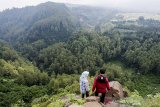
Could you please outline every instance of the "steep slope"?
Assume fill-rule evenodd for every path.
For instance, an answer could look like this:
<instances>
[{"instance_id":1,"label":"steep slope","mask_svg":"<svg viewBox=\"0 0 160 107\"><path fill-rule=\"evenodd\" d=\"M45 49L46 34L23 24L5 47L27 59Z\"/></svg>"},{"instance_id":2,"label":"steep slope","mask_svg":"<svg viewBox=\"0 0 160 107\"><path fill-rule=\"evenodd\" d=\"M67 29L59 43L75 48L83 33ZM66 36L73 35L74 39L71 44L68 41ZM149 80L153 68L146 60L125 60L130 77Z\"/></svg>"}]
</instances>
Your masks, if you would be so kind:
<instances>
[{"instance_id":1,"label":"steep slope","mask_svg":"<svg viewBox=\"0 0 160 107\"><path fill-rule=\"evenodd\" d=\"M49 33L56 36L56 37L60 36L64 36L69 30L71 32L73 28L74 28L76 24L74 22L74 16L71 15L69 10L64 4L48 2L47 3L43 3L37 6L27 7L19 9L17 8L9 10L6 10L0 13L0 21L1 25L0 30L0 37L10 42L15 42L16 39L26 41L25 38L29 41L33 41L37 38L33 38L33 37L37 36L43 37L47 36L47 33ZM61 32L60 34L53 34L57 32ZM31 39L27 39L28 35L30 38ZM30 36L30 34L32 34L32 39ZM42 35L41 33L42 31L43 33ZM62 29L63 30L63 34L62 31ZM37 32L38 32L40 33L36 33Z\"/></svg>"},{"instance_id":2,"label":"steep slope","mask_svg":"<svg viewBox=\"0 0 160 107\"><path fill-rule=\"evenodd\" d=\"M25 59L19 56L16 51L15 51L8 45L2 41L0 41L0 77L7 78L12 78L14 82L21 84L27 85L29 86L38 84L40 83L45 85L48 80L48 75L45 73L41 73L39 69L32 64L32 63Z\"/></svg>"},{"instance_id":3,"label":"steep slope","mask_svg":"<svg viewBox=\"0 0 160 107\"><path fill-rule=\"evenodd\" d=\"M43 96L43 95L47 94L47 90L43 87L49 82L49 78L47 74L43 72L42 72L30 62L26 59L17 54L18 53L6 43L4 41L0 40L0 100L0 106L3 107L12 107L10 106L16 103L16 106L25 106L30 106L30 103L34 98Z\"/></svg>"},{"instance_id":4,"label":"steep slope","mask_svg":"<svg viewBox=\"0 0 160 107\"><path fill-rule=\"evenodd\" d=\"M18 8L13 9L9 10L6 10L0 13L0 25L1 23L0 30L0 38L6 41L12 45L15 49L19 51L25 56L29 59L34 59L32 58L38 55L36 54L32 55L30 54L35 53L44 48L57 41L62 41L70 37L75 30L79 27L77 19L70 11L70 10L65 4L59 3L47 2L36 6L32 6L18 9ZM29 53L26 55L23 54Z\"/></svg>"},{"instance_id":5,"label":"steep slope","mask_svg":"<svg viewBox=\"0 0 160 107\"><path fill-rule=\"evenodd\" d=\"M47 47L57 42L61 41L65 41L72 36L75 31L80 30L94 30L95 26L105 20L109 20L112 16L113 17L116 12L115 10L105 9L100 8L96 7L97 8L86 6L78 6L80 5L72 6L66 5L62 3L61 3L45 2L47 3L43 3L36 6L32 6L23 8L15 8L10 10L6 10L0 13L0 39L2 39L6 41L11 44L14 48L15 49L20 52L27 58L32 61L38 54L42 49Z\"/></svg>"},{"instance_id":6,"label":"steep slope","mask_svg":"<svg viewBox=\"0 0 160 107\"><path fill-rule=\"evenodd\" d=\"M37 40L38 39L45 39L45 40L49 38L52 42L55 40L63 40L64 38L68 38L68 36L70 36L72 32L79 28L86 29L94 29L96 25L97 25L114 17L114 16L117 12L116 10L112 9L107 9L96 7L85 6L75 5L67 5L62 3L46 2L47 3L43 3L36 6L31 6L23 8L15 8L6 10L2 12L0 12L0 25L1 23L0 30L0 39L4 39L13 44L17 41L21 41L21 43L26 41L32 43L32 42Z\"/></svg>"}]
</instances>

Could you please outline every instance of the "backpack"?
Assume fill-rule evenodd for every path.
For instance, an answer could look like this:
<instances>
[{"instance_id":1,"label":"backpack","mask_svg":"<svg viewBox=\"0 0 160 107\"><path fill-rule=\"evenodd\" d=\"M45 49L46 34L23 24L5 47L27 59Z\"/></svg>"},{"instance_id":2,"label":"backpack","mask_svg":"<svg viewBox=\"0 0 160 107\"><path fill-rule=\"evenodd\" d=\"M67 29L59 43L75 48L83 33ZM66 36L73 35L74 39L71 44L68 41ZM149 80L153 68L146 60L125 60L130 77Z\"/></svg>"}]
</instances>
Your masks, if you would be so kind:
<instances>
[{"instance_id":1,"label":"backpack","mask_svg":"<svg viewBox=\"0 0 160 107\"><path fill-rule=\"evenodd\" d=\"M99 75L97 78L97 82L104 83L108 82L106 81L106 77L102 75Z\"/></svg>"}]
</instances>

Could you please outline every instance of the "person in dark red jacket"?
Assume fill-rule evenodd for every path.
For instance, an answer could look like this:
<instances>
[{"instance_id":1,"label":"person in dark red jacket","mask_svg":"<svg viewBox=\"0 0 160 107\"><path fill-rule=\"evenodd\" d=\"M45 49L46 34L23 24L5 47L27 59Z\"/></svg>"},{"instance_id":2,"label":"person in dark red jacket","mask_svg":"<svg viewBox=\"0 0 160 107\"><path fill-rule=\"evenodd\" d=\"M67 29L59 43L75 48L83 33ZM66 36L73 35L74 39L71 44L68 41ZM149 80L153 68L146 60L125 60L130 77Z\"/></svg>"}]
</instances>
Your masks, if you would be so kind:
<instances>
[{"instance_id":1,"label":"person in dark red jacket","mask_svg":"<svg viewBox=\"0 0 160 107\"><path fill-rule=\"evenodd\" d=\"M104 100L106 92L107 91L111 90L110 89L109 82L108 77L107 79L104 75L105 73L105 69L100 69L100 75L99 76L95 78L94 83L92 89L92 93L94 93L94 90L95 92L95 97L96 96L99 96L97 95L101 93L102 94L100 98L100 102L104 103ZM95 89L97 90L95 91L96 90Z\"/></svg>"}]
</instances>

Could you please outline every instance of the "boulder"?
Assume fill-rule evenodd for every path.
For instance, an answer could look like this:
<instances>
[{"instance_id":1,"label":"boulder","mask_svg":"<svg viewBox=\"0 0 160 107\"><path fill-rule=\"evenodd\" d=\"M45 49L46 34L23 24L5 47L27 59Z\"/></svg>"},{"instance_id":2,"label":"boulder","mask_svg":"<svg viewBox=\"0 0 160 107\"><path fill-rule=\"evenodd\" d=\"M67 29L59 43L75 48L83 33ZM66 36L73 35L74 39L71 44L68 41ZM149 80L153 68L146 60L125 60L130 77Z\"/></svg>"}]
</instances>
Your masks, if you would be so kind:
<instances>
[{"instance_id":1,"label":"boulder","mask_svg":"<svg viewBox=\"0 0 160 107\"><path fill-rule=\"evenodd\" d=\"M83 107L102 107L102 105L100 103L96 102L88 102L84 104Z\"/></svg>"},{"instance_id":2,"label":"boulder","mask_svg":"<svg viewBox=\"0 0 160 107\"><path fill-rule=\"evenodd\" d=\"M114 99L117 100L118 100L124 97L122 85L117 81L113 81L109 82L111 89L111 90L106 93L106 97L111 98L114 100Z\"/></svg>"},{"instance_id":3,"label":"boulder","mask_svg":"<svg viewBox=\"0 0 160 107\"><path fill-rule=\"evenodd\" d=\"M111 103L106 105L105 107L132 107L130 106L129 106L117 103L113 102Z\"/></svg>"},{"instance_id":4,"label":"boulder","mask_svg":"<svg viewBox=\"0 0 160 107\"><path fill-rule=\"evenodd\" d=\"M99 102L100 100L100 98L95 96L90 96L86 98L86 102Z\"/></svg>"},{"instance_id":5,"label":"boulder","mask_svg":"<svg viewBox=\"0 0 160 107\"><path fill-rule=\"evenodd\" d=\"M75 104L73 104L68 107L85 107L80 105Z\"/></svg>"}]
</instances>

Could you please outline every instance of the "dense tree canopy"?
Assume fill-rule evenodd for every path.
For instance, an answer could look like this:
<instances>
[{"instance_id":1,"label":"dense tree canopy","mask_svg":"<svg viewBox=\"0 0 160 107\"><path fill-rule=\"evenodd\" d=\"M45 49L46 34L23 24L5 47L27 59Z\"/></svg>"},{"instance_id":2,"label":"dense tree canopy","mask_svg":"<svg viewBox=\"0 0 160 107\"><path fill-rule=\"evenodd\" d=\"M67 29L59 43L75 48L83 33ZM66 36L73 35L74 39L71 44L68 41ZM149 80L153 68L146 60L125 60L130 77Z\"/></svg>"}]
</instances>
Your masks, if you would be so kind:
<instances>
[{"instance_id":1,"label":"dense tree canopy","mask_svg":"<svg viewBox=\"0 0 160 107\"><path fill-rule=\"evenodd\" d=\"M160 62L160 21L153 19L146 19L142 16L135 20L130 20L122 19L125 17L115 15L117 11L110 9L106 10L101 8L96 8L84 6L76 6L47 2L48 3L41 4L37 6L33 6L19 9L15 8L10 10L6 10L0 13L0 92L0 106L9 107L14 104L21 106L30 106L33 99L46 95L54 94L79 93L79 76L84 70L88 70L90 72L90 76L94 76L101 67L106 68L110 80L118 80L131 91L138 90L142 96L151 93L155 93L159 91L160 87L159 88ZM113 61L118 61L124 64L123 66L117 65L115 62L109 63ZM140 81L140 83L134 84ZM155 86L157 90L153 88Z\"/></svg>"}]
</instances>

